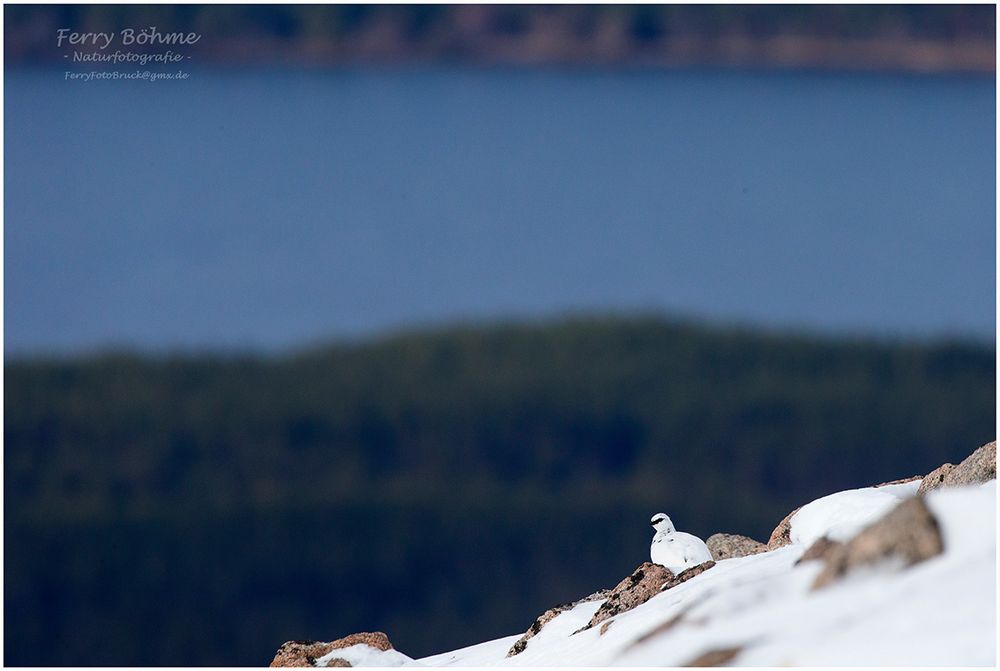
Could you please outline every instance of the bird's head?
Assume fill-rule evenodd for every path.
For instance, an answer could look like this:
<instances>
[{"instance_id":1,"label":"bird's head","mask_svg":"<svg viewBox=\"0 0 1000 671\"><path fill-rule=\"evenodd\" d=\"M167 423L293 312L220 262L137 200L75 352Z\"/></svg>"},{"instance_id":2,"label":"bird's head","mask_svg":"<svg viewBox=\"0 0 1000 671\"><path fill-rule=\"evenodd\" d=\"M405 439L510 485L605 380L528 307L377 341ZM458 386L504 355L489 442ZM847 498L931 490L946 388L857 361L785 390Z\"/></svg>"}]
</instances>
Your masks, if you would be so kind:
<instances>
[{"instance_id":1,"label":"bird's head","mask_svg":"<svg viewBox=\"0 0 1000 671\"><path fill-rule=\"evenodd\" d=\"M654 529L658 532L669 533L676 531L670 518L664 513L657 513L652 517L650 522L653 529Z\"/></svg>"}]
</instances>

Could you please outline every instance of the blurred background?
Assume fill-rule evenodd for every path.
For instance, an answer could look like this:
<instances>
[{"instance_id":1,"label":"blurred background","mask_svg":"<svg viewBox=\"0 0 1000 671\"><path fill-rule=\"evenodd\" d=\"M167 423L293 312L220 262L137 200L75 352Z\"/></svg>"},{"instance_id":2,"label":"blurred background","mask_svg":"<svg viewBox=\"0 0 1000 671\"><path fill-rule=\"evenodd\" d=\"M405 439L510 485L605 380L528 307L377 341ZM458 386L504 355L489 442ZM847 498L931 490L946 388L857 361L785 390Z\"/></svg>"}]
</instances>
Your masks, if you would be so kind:
<instances>
[{"instance_id":1,"label":"blurred background","mask_svg":"<svg viewBox=\"0 0 1000 671\"><path fill-rule=\"evenodd\" d=\"M613 585L648 556L650 514L667 510L679 528L705 537L721 530L763 539L796 506L827 493L927 472L995 437L995 6L723 6L4 5L4 490L5 663L12 665L261 665L285 639L333 639L359 630L384 630L399 650L416 657L520 632L544 609ZM97 32L150 28L201 34L176 64L143 66L72 61L77 47L56 44L57 29ZM66 72L187 72L184 80L81 80Z\"/></svg>"}]
</instances>

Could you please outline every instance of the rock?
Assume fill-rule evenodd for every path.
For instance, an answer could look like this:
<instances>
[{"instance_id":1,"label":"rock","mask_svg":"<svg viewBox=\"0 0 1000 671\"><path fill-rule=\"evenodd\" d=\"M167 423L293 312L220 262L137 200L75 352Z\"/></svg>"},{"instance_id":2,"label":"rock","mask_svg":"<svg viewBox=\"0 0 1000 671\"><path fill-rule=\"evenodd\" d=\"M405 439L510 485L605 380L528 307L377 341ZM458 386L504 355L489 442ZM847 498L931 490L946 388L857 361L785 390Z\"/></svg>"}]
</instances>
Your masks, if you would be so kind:
<instances>
[{"instance_id":1,"label":"rock","mask_svg":"<svg viewBox=\"0 0 1000 671\"><path fill-rule=\"evenodd\" d=\"M767 544L767 548L769 551L791 544L790 534L791 528L790 519L801 509L801 505L788 514L777 526L772 533Z\"/></svg>"},{"instance_id":2,"label":"rock","mask_svg":"<svg viewBox=\"0 0 1000 671\"><path fill-rule=\"evenodd\" d=\"M918 495L922 495L931 490L936 489L944 485L945 479L951 471L955 468L954 464L946 463L935 469L925 476L918 490Z\"/></svg>"},{"instance_id":3,"label":"rock","mask_svg":"<svg viewBox=\"0 0 1000 671\"><path fill-rule=\"evenodd\" d=\"M922 479L925 476L919 475L915 475L909 477L890 481L881 483L874 486L876 488L900 484L904 484L918 480Z\"/></svg>"},{"instance_id":4,"label":"rock","mask_svg":"<svg viewBox=\"0 0 1000 671\"><path fill-rule=\"evenodd\" d=\"M546 611L535 620L523 636L519 639L514 644L508 652L506 656L511 657L521 653L526 648L528 641L540 632L545 625L561 613L571 609L582 603L600 600L606 598L611 590L604 589L576 601L558 605Z\"/></svg>"},{"instance_id":5,"label":"rock","mask_svg":"<svg viewBox=\"0 0 1000 671\"><path fill-rule=\"evenodd\" d=\"M608 620L602 624L598 634L601 636L603 636L614 622L614 620Z\"/></svg>"},{"instance_id":6,"label":"rock","mask_svg":"<svg viewBox=\"0 0 1000 671\"><path fill-rule=\"evenodd\" d=\"M767 551L767 545L748 537L736 534L716 533L707 539L706 544L712 556L715 561L752 555Z\"/></svg>"},{"instance_id":7,"label":"rock","mask_svg":"<svg viewBox=\"0 0 1000 671\"><path fill-rule=\"evenodd\" d=\"M954 486L983 483L996 479L997 466L996 441L992 441L980 447L951 471L946 478L946 484Z\"/></svg>"},{"instance_id":8,"label":"rock","mask_svg":"<svg viewBox=\"0 0 1000 671\"><path fill-rule=\"evenodd\" d=\"M641 605L660 592L674 587L698 575L714 566L715 562L711 560L685 570L676 576L669 570L662 566L648 562L643 563L627 578L620 582L607 596L607 601L597 611L588 624L578 630L574 634L591 628L602 622Z\"/></svg>"},{"instance_id":9,"label":"rock","mask_svg":"<svg viewBox=\"0 0 1000 671\"><path fill-rule=\"evenodd\" d=\"M743 649L739 647L733 648L723 648L711 650L704 653L695 658L683 666L689 667L713 667L725 665L736 657Z\"/></svg>"},{"instance_id":10,"label":"rock","mask_svg":"<svg viewBox=\"0 0 1000 671\"><path fill-rule=\"evenodd\" d=\"M331 649L337 649L344 648L359 644L367 645L381 651L385 651L394 649L386 634L382 632L360 632L334 641L331 645Z\"/></svg>"},{"instance_id":11,"label":"rock","mask_svg":"<svg viewBox=\"0 0 1000 671\"><path fill-rule=\"evenodd\" d=\"M818 559L824 559L839 546L844 544L832 540L823 535L815 541L803 554L795 563L797 565L803 562Z\"/></svg>"},{"instance_id":12,"label":"rock","mask_svg":"<svg viewBox=\"0 0 1000 671\"><path fill-rule=\"evenodd\" d=\"M383 651L394 649L387 636L381 632L361 632L330 642L306 641L288 641L280 647L270 665L272 667L310 667L315 666L315 661L334 650L348 647L359 644L364 644ZM341 659L333 659L325 666L344 666L349 667L351 663Z\"/></svg>"},{"instance_id":13,"label":"rock","mask_svg":"<svg viewBox=\"0 0 1000 671\"><path fill-rule=\"evenodd\" d=\"M672 578L662 586L661 591L665 591L673 588L685 582L711 568L715 566L715 561L711 560L687 569L676 576Z\"/></svg>"},{"instance_id":14,"label":"rock","mask_svg":"<svg viewBox=\"0 0 1000 671\"><path fill-rule=\"evenodd\" d=\"M913 497L902 502L881 519L866 528L845 544L836 544L825 551L825 566L814 582L812 589L819 589L860 567L869 566L892 559L902 562L903 566L910 566L940 554L944 550L938 522L926 505L922 497Z\"/></svg>"},{"instance_id":15,"label":"rock","mask_svg":"<svg viewBox=\"0 0 1000 671\"><path fill-rule=\"evenodd\" d=\"M607 596L607 600L597 611L588 624L575 633L589 629L604 621L621 613L626 612L647 601L660 592L663 585L675 578L674 574L664 567L650 562L644 562L631 575L620 582Z\"/></svg>"},{"instance_id":16,"label":"rock","mask_svg":"<svg viewBox=\"0 0 1000 671\"><path fill-rule=\"evenodd\" d=\"M280 646L271 662L269 667L313 667L316 658L321 657L333 649L330 643L314 641L288 641Z\"/></svg>"},{"instance_id":17,"label":"rock","mask_svg":"<svg viewBox=\"0 0 1000 671\"><path fill-rule=\"evenodd\" d=\"M941 487L966 485L986 482L996 478L996 440L980 447L959 464L957 466L947 463L936 469L926 476L919 489L918 495Z\"/></svg>"},{"instance_id":18,"label":"rock","mask_svg":"<svg viewBox=\"0 0 1000 671\"><path fill-rule=\"evenodd\" d=\"M529 640L540 632L542 628L563 611L557 608L553 608L546 611L535 620L524 635L519 639L514 644L508 652L506 657L511 657L521 653L526 647Z\"/></svg>"}]
</instances>

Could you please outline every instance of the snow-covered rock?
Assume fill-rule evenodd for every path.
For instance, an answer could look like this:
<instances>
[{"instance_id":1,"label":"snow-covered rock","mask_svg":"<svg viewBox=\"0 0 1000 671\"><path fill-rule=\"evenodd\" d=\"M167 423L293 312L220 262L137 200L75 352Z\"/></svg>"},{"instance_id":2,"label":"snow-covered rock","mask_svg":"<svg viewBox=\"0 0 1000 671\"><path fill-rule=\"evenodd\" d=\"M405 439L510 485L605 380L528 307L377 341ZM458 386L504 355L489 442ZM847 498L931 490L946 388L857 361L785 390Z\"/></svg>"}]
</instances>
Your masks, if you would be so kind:
<instances>
[{"instance_id":1,"label":"snow-covered rock","mask_svg":"<svg viewBox=\"0 0 1000 671\"><path fill-rule=\"evenodd\" d=\"M842 577L860 569L865 570L883 564L891 563L898 568L906 567L929 559L944 551L938 523L922 497L911 497L898 504L892 511L856 535L847 543L832 542L824 553L825 567L813 584L814 589L823 587Z\"/></svg>"},{"instance_id":2,"label":"snow-covered rock","mask_svg":"<svg viewBox=\"0 0 1000 671\"><path fill-rule=\"evenodd\" d=\"M791 518L790 539L792 543L807 547L821 537L840 542L847 541L864 528L880 518L898 505L905 498L914 496L919 486L919 480L910 483L843 491L816 500L800 508Z\"/></svg>"},{"instance_id":3,"label":"snow-covered rock","mask_svg":"<svg viewBox=\"0 0 1000 671\"><path fill-rule=\"evenodd\" d=\"M337 666L364 667L397 667L412 664L413 659L391 648L384 650L364 644L357 644L352 646L334 650L316 660L315 666L320 667Z\"/></svg>"}]
</instances>

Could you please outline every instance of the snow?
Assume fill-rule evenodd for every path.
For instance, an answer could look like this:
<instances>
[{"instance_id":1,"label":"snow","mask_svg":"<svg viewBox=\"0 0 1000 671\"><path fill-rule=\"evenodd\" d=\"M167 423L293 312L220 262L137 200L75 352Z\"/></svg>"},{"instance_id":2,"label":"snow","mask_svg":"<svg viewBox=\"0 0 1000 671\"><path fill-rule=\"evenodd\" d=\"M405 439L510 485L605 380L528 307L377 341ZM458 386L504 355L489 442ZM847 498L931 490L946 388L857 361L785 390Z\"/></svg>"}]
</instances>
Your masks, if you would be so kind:
<instances>
[{"instance_id":1,"label":"snow","mask_svg":"<svg viewBox=\"0 0 1000 671\"><path fill-rule=\"evenodd\" d=\"M398 667L412 664L414 660L407 656L393 649L383 651L365 644L357 644L352 646L333 650L328 654L316 659L316 666L325 666L333 659L343 659L351 663L355 667L361 666L376 667Z\"/></svg>"},{"instance_id":2,"label":"snow","mask_svg":"<svg viewBox=\"0 0 1000 671\"><path fill-rule=\"evenodd\" d=\"M941 528L945 553L908 568L889 561L858 572L814 592L810 588L823 563L817 560L795 564L810 542L823 535L845 541L915 492L920 482L839 492L804 506L792 520L793 544L767 553L719 561L716 566L628 611L612 618L605 634L597 627L575 634L604 602L583 603L551 620L529 643L523 653L508 659L506 653L521 634L406 663L415 666L682 666L709 650L740 649L730 666L803 666L883 665L904 666L996 666L996 481L987 484L934 490L926 499ZM527 614L525 628L536 614Z\"/></svg>"},{"instance_id":3,"label":"snow","mask_svg":"<svg viewBox=\"0 0 1000 671\"><path fill-rule=\"evenodd\" d=\"M985 505L969 505L967 499L977 490L988 491L993 490L995 495L996 479L981 485L973 485L968 487L932 490L927 497L927 504L937 519L942 522L942 535L946 551L954 553L982 550L982 540L979 536L979 530L989 526L996 532L996 509ZM982 492L977 496L986 496Z\"/></svg>"},{"instance_id":4,"label":"snow","mask_svg":"<svg viewBox=\"0 0 1000 671\"><path fill-rule=\"evenodd\" d=\"M452 651L420 659L416 664L430 666L482 666L503 658L522 634L515 634L510 636Z\"/></svg>"},{"instance_id":5,"label":"snow","mask_svg":"<svg viewBox=\"0 0 1000 671\"><path fill-rule=\"evenodd\" d=\"M804 506L791 518L791 541L807 547L824 535L833 540L842 542L850 539L859 531L880 518L899 503L903 499L916 494L920 484L918 480L910 483L844 491L829 495Z\"/></svg>"}]
</instances>

